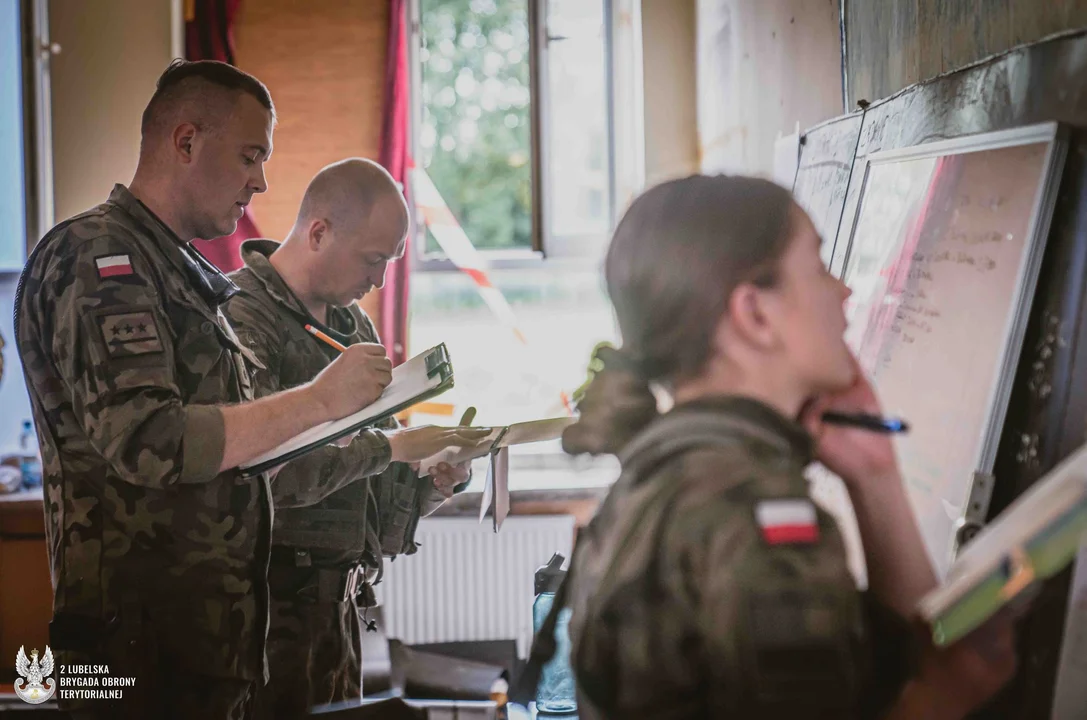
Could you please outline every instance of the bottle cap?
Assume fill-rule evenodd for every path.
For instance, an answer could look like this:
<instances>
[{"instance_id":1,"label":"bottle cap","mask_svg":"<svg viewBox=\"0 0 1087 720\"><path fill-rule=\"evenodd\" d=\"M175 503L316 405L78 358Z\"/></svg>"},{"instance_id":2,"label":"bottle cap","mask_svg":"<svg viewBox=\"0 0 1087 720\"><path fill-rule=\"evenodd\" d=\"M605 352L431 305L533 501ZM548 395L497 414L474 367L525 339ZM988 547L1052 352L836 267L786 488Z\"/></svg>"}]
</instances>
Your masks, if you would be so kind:
<instances>
[{"instance_id":1,"label":"bottle cap","mask_svg":"<svg viewBox=\"0 0 1087 720\"><path fill-rule=\"evenodd\" d=\"M561 569L565 559L563 555L559 553L555 553L546 565L539 568L535 574L535 594L538 595L545 592L555 592L561 584L567 573Z\"/></svg>"}]
</instances>

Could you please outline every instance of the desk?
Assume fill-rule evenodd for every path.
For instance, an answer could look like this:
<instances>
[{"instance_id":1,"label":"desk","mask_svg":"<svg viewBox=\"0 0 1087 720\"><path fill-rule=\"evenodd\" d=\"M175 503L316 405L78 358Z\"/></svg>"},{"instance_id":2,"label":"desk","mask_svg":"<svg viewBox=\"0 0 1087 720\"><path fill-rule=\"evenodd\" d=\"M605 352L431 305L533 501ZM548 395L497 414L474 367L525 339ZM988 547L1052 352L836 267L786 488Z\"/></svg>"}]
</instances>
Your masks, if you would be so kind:
<instances>
[{"instance_id":1,"label":"desk","mask_svg":"<svg viewBox=\"0 0 1087 720\"><path fill-rule=\"evenodd\" d=\"M20 646L43 650L48 641L48 624L51 618L53 596L46 550L43 499L42 491L38 489L0 496L0 684L14 680L14 659Z\"/></svg>"}]
</instances>

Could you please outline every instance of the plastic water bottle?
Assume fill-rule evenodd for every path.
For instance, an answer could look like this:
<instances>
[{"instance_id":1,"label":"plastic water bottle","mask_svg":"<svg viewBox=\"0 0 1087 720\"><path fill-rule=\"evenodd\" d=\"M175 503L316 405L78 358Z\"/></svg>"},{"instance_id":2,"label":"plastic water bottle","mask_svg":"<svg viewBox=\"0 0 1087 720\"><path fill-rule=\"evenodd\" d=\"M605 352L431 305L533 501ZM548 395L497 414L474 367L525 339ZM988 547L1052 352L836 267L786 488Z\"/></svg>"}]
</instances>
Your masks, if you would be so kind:
<instances>
[{"instance_id":1,"label":"plastic water bottle","mask_svg":"<svg viewBox=\"0 0 1087 720\"><path fill-rule=\"evenodd\" d=\"M35 488L42 486L42 467L37 439L32 422L24 419L20 441L20 468L22 475L24 488Z\"/></svg>"},{"instance_id":2,"label":"plastic water bottle","mask_svg":"<svg viewBox=\"0 0 1087 720\"><path fill-rule=\"evenodd\" d=\"M552 659L542 668L536 694L536 710L541 713L573 713L577 711L575 678L570 664L570 642L568 634L568 627L571 611L569 607L561 610L555 630L556 652ZM555 594L567 573L561 569L565 557L556 553L546 565L538 569L535 575L535 600L533 606L533 617L534 631L538 632L554 604Z\"/></svg>"}]
</instances>

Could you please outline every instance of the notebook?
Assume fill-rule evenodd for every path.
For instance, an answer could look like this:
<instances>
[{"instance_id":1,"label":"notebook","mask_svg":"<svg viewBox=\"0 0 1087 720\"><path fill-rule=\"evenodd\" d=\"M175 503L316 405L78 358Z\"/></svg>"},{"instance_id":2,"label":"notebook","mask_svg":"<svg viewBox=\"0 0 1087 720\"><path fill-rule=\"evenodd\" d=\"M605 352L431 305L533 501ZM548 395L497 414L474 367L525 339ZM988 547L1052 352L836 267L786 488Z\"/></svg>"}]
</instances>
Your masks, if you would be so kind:
<instances>
[{"instance_id":1,"label":"notebook","mask_svg":"<svg viewBox=\"0 0 1087 720\"><path fill-rule=\"evenodd\" d=\"M1060 572L1073 560L1087 529L1087 448L1086 444L1036 483L992 522L967 546L950 568L945 583L924 597L918 605L919 614L930 626L934 643L940 646L950 645L981 625L1001 609L1038 583Z\"/></svg>"},{"instance_id":2,"label":"notebook","mask_svg":"<svg viewBox=\"0 0 1087 720\"><path fill-rule=\"evenodd\" d=\"M440 463L456 464L492 454L503 448L517 445L555 440L561 437L564 429L576 421L574 417L562 417L518 423L506 426L494 427L477 427L473 429L490 431L488 435L481 440L479 445L469 448L450 447L420 462L420 472L425 473Z\"/></svg>"},{"instance_id":3,"label":"notebook","mask_svg":"<svg viewBox=\"0 0 1087 720\"><path fill-rule=\"evenodd\" d=\"M446 346L441 344L394 368L391 382L375 402L353 414L338 420L327 422L305 431L270 451L240 466L242 473L247 476L258 474L390 417L411 406L439 395L454 386L453 370Z\"/></svg>"},{"instance_id":4,"label":"notebook","mask_svg":"<svg viewBox=\"0 0 1087 720\"><path fill-rule=\"evenodd\" d=\"M476 428L489 430L489 434L474 448L448 448L420 463L420 473L426 473L441 462L456 464L489 455L488 472L483 491L479 518L481 523L489 511L493 516L493 530L497 533L509 512L510 504L508 485L509 451L510 446L555 440L560 438L565 428L577 421L575 417L561 417L518 423L502 427Z\"/></svg>"}]
</instances>

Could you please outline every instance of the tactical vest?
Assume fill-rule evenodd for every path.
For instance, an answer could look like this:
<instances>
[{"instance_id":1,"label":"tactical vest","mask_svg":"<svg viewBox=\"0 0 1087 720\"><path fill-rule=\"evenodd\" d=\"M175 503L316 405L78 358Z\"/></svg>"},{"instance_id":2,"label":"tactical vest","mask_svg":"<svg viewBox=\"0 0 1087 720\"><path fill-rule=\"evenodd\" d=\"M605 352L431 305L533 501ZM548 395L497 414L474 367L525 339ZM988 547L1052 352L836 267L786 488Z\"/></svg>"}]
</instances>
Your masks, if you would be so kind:
<instances>
[{"instance_id":1,"label":"tactical vest","mask_svg":"<svg viewBox=\"0 0 1087 720\"><path fill-rule=\"evenodd\" d=\"M272 543L278 546L353 553L375 568L380 567L380 556L414 552L413 536L418 520L419 482L408 466L394 462L387 470L364 481L353 482L311 506L275 509ZM331 310L336 316L338 332L303 313L300 302L291 294L265 257L247 259L247 268L233 276L244 294L259 301L279 321L277 329L280 341L280 385L285 389L309 382L332 362L333 357L328 348L305 330L305 323L315 324L345 344L379 342L375 327L356 305ZM254 247L260 242L268 245L261 254L275 249L271 241L248 241L245 245ZM394 418L377 426L389 430L397 425Z\"/></svg>"}]
</instances>

